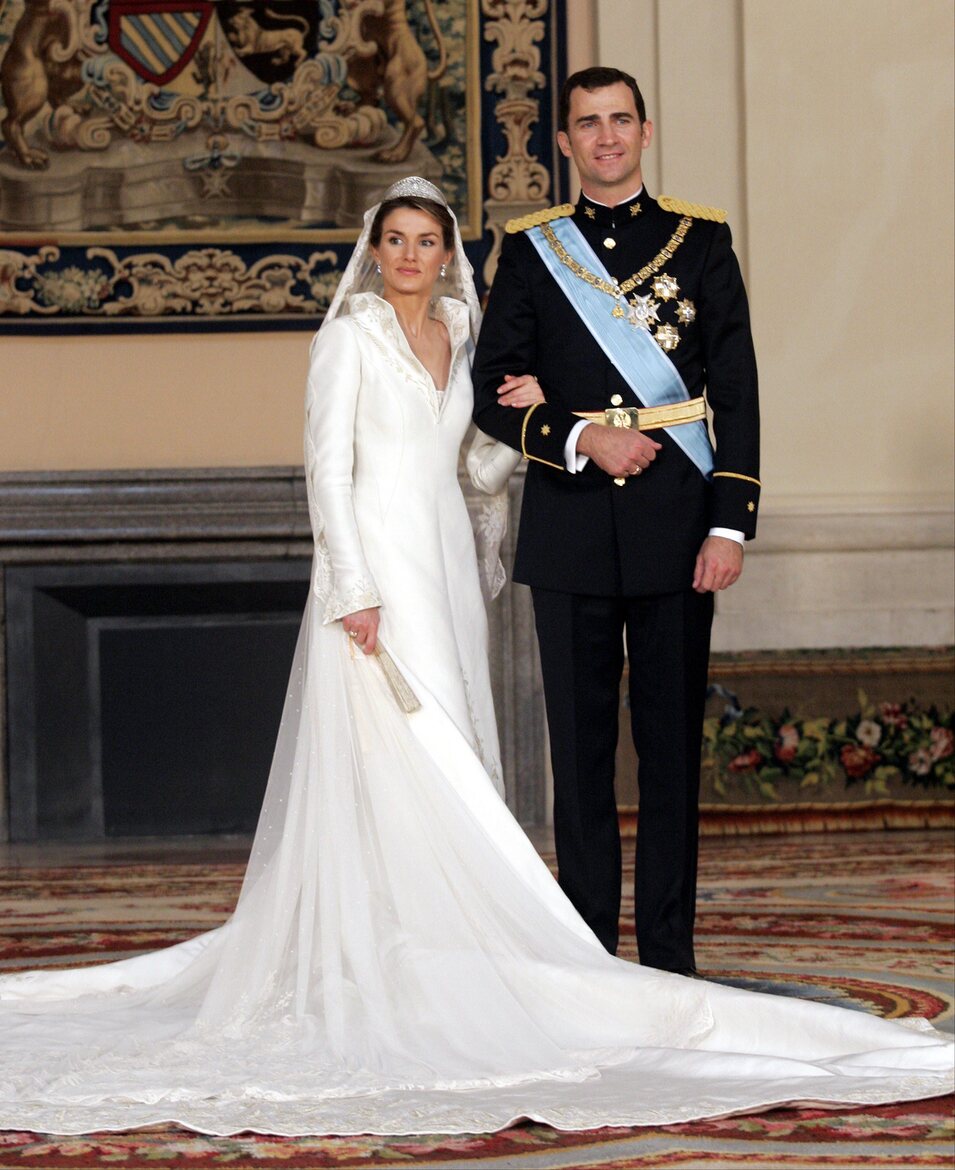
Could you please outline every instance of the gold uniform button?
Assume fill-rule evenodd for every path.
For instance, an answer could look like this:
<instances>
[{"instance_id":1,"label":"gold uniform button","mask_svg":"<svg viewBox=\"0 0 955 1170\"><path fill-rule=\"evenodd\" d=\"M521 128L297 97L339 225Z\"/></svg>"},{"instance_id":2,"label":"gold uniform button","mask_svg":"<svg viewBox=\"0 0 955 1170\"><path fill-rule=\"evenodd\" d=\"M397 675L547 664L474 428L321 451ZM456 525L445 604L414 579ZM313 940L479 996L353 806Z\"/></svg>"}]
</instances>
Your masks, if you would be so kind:
<instances>
[{"instance_id":1,"label":"gold uniform button","mask_svg":"<svg viewBox=\"0 0 955 1170\"><path fill-rule=\"evenodd\" d=\"M603 241L603 246L610 250L614 249L616 246L616 242L613 238L608 236Z\"/></svg>"},{"instance_id":2,"label":"gold uniform button","mask_svg":"<svg viewBox=\"0 0 955 1170\"><path fill-rule=\"evenodd\" d=\"M622 395L618 393L613 395L610 401L612 406L616 407L622 405L623 401Z\"/></svg>"},{"instance_id":3,"label":"gold uniform button","mask_svg":"<svg viewBox=\"0 0 955 1170\"><path fill-rule=\"evenodd\" d=\"M627 481L625 477L616 477L613 482L617 486L624 486Z\"/></svg>"}]
</instances>

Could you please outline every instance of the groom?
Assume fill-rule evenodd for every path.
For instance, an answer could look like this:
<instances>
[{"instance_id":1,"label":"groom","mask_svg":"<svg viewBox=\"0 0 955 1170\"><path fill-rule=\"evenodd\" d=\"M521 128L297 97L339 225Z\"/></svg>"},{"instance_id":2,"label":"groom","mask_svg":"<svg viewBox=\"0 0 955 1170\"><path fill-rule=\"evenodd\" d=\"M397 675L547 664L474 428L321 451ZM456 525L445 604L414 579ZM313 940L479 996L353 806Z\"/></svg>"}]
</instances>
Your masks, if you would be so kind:
<instances>
[{"instance_id":1,"label":"groom","mask_svg":"<svg viewBox=\"0 0 955 1170\"><path fill-rule=\"evenodd\" d=\"M636 864L636 932L642 964L696 975L693 945L701 737L714 592L734 584L743 566L743 540L754 536L759 495L757 379L745 291L722 211L649 195L642 182L641 157L653 135L635 79L616 69L590 68L570 76L560 96L558 146L577 166L583 188L579 201L509 222L474 364L475 421L482 430L521 450L528 462L513 578L532 587L547 710L555 786L554 825L561 886L608 950L617 949L621 867L614 775L620 683L627 646L632 733L639 758L640 801ZM509 408L505 376L535 373L548 400L525 410ZM703 390L712 416L715 452L709 444Z\"/></svg>"}]
</instances>

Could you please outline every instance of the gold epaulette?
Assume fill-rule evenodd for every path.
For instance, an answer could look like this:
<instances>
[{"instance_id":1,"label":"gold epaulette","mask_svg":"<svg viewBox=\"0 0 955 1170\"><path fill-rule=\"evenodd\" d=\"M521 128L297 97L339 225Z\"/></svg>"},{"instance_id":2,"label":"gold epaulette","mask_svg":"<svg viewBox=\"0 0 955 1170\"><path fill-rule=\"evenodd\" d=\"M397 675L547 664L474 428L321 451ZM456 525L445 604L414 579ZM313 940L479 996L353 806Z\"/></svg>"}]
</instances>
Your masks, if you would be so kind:
<instances>
[{"instance_id":1,"label":"gold epaulette","mask_svg":"<svg viewBox=\"0 0 955 1170\"><path fill-rule=\"evenodd\" d=\"M535 211L520 217L510 219L505 226L505 231L509 234L514 234L525 231L556 219L573 215L576 205L569 203L559 205Z\"/></svg>"},{"instance_id":2,"label":"gold epaulette","mask_svg":"<svg viewBox=\"0 0 955 1170\"><path fill-rule=\"evenodd\" d=\"M725 210L697 204L667 196L660 196L657 201L659 206L664 210L685 216L724 223L728 217Z\"/></svg>"}]
</instances>

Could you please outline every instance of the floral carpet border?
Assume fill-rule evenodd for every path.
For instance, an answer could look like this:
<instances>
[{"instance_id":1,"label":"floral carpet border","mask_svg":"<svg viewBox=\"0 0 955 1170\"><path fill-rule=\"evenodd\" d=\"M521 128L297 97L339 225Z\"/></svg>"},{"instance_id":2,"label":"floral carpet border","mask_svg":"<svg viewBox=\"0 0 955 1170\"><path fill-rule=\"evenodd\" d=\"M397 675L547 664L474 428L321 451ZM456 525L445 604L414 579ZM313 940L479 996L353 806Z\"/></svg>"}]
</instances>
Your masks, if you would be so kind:
<instances>
[{"instance_id":1,"label":"floral carpet border","mask_svg":"<svg viewBox=\"0 0 955 1170\"><path fill-rule=\"evenodd\" d=\"M701 802L699 823L701 836L740 836L772 834L915 829L955 830L955 800L900 801L883 799L862 802L812 802L773 805L723 805ZM624 837L636 837L638 807L621 805L618 809L620 831Z\"/></svg>"}]
</instances>

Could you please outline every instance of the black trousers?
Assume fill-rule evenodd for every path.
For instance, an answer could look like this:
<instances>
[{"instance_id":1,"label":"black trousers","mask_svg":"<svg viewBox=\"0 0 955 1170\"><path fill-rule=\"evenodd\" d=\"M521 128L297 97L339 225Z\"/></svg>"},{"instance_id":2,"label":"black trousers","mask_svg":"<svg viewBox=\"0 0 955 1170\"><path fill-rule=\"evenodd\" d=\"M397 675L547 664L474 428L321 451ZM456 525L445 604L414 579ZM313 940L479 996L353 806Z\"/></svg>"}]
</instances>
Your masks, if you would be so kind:
<instances>
[{"instance_id":1,"label":"black trousers","mask_svg":"<svg viewBox=\"0 0 955 1170\"><path fill-rule=\"evenodd\" d=\"M641 963L671 971L694 967L693 934L696 893L700 760L713 596L692 591L647 597L593 597L534 589L533 595L554 771L554 829L561 887L607 949L613 953L617 948L621 887L621 850L614 787L620 685L626 634L632 733L639 760L639 810L635 881L636 933Z\"/></svg>"}]
</instances>

